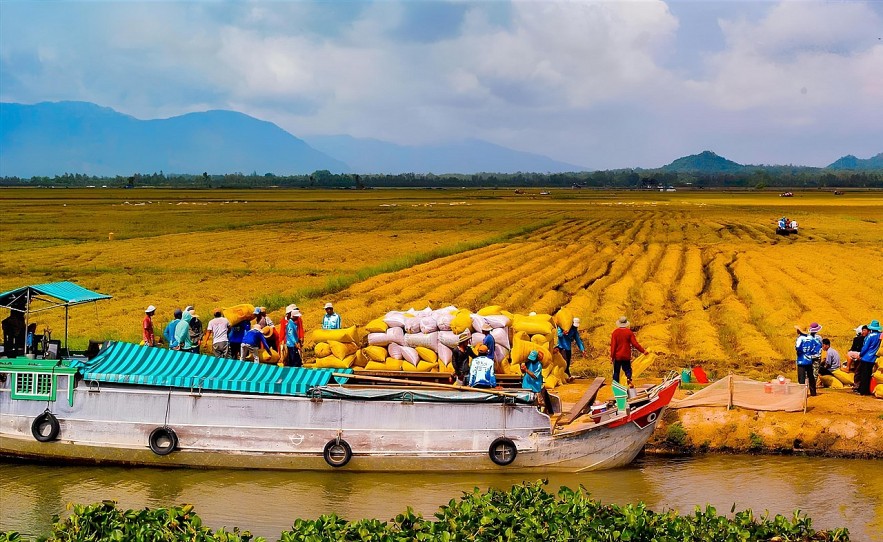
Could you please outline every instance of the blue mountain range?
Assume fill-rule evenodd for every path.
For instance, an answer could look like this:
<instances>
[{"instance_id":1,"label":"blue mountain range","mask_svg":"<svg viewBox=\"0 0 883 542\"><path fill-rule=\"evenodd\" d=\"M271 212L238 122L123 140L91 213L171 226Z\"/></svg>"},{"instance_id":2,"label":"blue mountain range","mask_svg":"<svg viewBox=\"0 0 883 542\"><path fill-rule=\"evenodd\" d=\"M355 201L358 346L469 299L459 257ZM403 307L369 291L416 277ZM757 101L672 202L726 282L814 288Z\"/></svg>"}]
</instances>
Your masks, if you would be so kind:
<instances>
[{"instance_id":1,"label":"blue mountain range","mask_svg":"<svg viewBox=\"0 0 883 542\"><path fill-rule=\"evenodd\" d=\"M88 102L45 102L36 104L0 103L0 176L15 176L25 178L76 173L99 176L124 176L162 172L169 174L273 173L278 175L307 174L321 169L337 173L408 173L543 172L579 171L585 168L556 161L544 156L521 152L477 140L427 147L412 147L346 136L321 136L304 141L272 123L233 111L217 110L187 114L166 119L143 120Z\"/></svg>"}]
</instances>

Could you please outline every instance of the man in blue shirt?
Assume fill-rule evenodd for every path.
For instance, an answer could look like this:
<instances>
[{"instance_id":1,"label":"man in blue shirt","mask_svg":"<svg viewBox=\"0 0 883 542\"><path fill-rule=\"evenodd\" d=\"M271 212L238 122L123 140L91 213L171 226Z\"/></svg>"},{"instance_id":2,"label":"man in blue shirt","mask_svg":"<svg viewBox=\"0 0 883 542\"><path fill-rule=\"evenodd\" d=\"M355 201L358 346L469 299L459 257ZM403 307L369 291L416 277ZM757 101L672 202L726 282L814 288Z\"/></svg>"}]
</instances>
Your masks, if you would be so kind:
<instances>
[{"instance_id":1,"label":"man in blue shirt","mask_svg":"<svg viewBox=\"0 0 883 542\"><path fill-rule=\"evenodd\" d=\"M865 339L859 355L859 364L858 375L860 380L858 390L861 395L871 395L870 386L871 380L881 344L881 323L877 320L873 320L867 326L869 331Z\"/></svg>"},{"instance_id":2,"label":"man in blue shirt","mask_svg":"<svg viewBox=\"0 0 883 542\"><path fill-rule=\"evenodd\" d=\"M522 383L522 388L532 391L540 396L540 406L548 413L553 413L553 404L549 395L543 384L542 364L543 354L533 349L529 354L526 361L520 365L523 374Z\"/></svg>"},{"instance_id":3,"label":"man in blue shirt","mask_svg":"<svg viewBox=\"0 0 883 542\"><path fill-rule=\"evenodd\" d=\"M297 319L301 314L299 310L289 306L289 310L287 314L287 320L285 332L285 340L288 353L287 360L287 365L293 367L302 367L302 358L300 352L300 343L298 330Z\"/></svg>"},{"instance_id":4,"label":"man in blue shirt","mask_svg":"<svg viewBox=\"0 0 883 542\"><path fill-rule=\"evenodd\" d=\"M480 354L471 361L469 376L467 385L470 387L485 388L492 388L496 387L496 380L494 370L494 360L488 357L488 348L483 344L478 346L478 353Z\"/></svg>"},{"instance_id":5,"label":"man in blue shirt","mask_svg":"<svg viewBox=\"0 0 883 542\"><path fill-rule=\"evenodd\" d=\"M326 312L322 322L322 329L341 329L341 319L339 315L334 312L333 306L331 302L324 304L324 308Z\"/></svg>"},{"instance_id":6,"label":"man in blue shirt","mask_svg":"<svg viewBox=\"0 0 883 542\"><path fill-rule=\"evenodd\" d=\"M814 321L808 329L808 333L804 333L799 327L795 327L798 333L798 337L795 346L797 357L797 362L798 382L803 385L808 379L808 383L811 396L816 396L816 376L814 373L814 364L820 360L823 346L822 339L817 334L823 327Z\"/></svg>"},{"instance_id":7,"label":"man in blue shirt","mask_svg":"<svg viewBox=\"0 0 883 542\"><path fill-rule=\"evenodd\" d=\"M175 337L175 329L182 316L182 312L181 309L174 309L174 319L168 323L164 330L163 334L169 349L177 349L178 343Z\"/></svg>"},{"instance_id":8,"label":"man in blue shirt","mask_svg":"<svg viewBox=\"0 0 883 542\"><path fill-rule=\"evenodd\" d=\"M481 330L484 335L482 343L487 349L487 354L489 358L494 359L496 350L495 349L495 340L491 332L493 328L488 323L484 323Z\"/></svg>"},{"instance_id":9,"label":"man in blue shirt","mask_svg":"<svg viewBox=\"0 0 883 542\"><path fill-rule=\"evenodd\" d=\"M572 325L566 334L560 326L557 327L557 335L558 339L555 350L560 352L566 363L565 373L570 381L571 378L570 366L571 364L573 344L577 345L583 358L585 357L585 347L580 337L578 328L580 323L579 318L573 318Z\"/></svg>"},{"instance_id":10,"label":"man in blue shirt","mask_svg":"<svg viewBox=\"0 0 883 542\"><path fill-rule=\"evenodd\" d=\"M260 348L262 347L269 352L269 346L260 328L256 327L247 331L243 338L240 355L240 360L245 361L250 355L253 359L254 363L260 363Z\"/></svg>"}]
</instances>

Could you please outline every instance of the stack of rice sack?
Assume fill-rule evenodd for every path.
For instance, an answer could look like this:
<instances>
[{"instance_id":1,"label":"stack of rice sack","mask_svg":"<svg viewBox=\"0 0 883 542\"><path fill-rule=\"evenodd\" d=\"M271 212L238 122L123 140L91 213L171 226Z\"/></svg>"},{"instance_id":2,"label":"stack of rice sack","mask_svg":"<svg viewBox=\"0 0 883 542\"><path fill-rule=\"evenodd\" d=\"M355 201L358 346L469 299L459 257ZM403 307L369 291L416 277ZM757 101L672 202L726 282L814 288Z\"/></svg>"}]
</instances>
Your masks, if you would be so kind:
<instances>
[{"instance_id":1,"label":"stack of rice sack","mask_svg":"<svg viewBox=\"0 0 883 542\"><path fill-rule=\"evenodd\" d=\"M558 352L552 353L557 342L557 331L555 321L559 321L563 329L566 333L572 325L573 316L568 310L562 309L555 318L547 314L513 315L512 328L513 332L512 345L509 364L507 373L521 375L520 365L525 362L531 351L535 350L542 355L544 388L553 388L565 381L566 376L565 372L566 362Z\"/></svg>"},{"instance_id":2,"label":"stack of rice sack","mask_svg":"<svg viewBox=\"0 0 883 542\"><path fill-rule=\"evenodd\" d=\"M356 363L360 344L360 336L355 325L347 328L330 330L320 329L314 330L311 334L311 340L315 343L314 352L316 358L313 366L320 368L336 368L340 369L353 367Z\"/></svg>"}]
</instances>

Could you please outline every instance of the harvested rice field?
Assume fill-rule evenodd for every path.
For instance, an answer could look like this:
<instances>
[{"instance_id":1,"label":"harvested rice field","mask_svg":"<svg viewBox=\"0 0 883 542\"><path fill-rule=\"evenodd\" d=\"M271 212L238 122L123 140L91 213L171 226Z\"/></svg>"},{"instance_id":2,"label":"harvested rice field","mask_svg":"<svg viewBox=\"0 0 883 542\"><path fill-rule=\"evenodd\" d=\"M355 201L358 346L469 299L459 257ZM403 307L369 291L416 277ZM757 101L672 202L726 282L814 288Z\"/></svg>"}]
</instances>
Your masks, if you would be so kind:
<instances>
[{"instance_id":1,"label":"harvested rice field","mask_svg":"<svg viewBox=\"0 0 883 542\"><path fill-rule=\"evenodd\" d=\"M346 326L365 323L392 310L500 305L516 313L552 313L565 306L579 317L588 358L575 360L576 374L608 374L607 351L610 331L619 315L627 314L643 346L658 353L657 374L695 362L720 375L733 370L759 379L793 371L793 326L818 321L841 354L847 350L856 325L883 318L883 194L857 192L835 197L829 192L799 192L786 200L771 192L612 192L553 190L550 196L504 190L404 190L332 191L284 190L201 191L84 189L74 190L7 189L0 192L0 290L65 279L114 296L113 300L71 309L71 346L82 347L88 339L139 340L144 307L157 305L156 327L166 324L174 308L192 304L206 323L213 307L247 303L267 306L277 322L285 305L294 302L303 310L308 329L318 327L323 302L333 301ZM800 222L799 236L776 236L775 219L785 215ZM34 320L61 330L61 319L41 313Z\"/></svg>"}]
</instances>

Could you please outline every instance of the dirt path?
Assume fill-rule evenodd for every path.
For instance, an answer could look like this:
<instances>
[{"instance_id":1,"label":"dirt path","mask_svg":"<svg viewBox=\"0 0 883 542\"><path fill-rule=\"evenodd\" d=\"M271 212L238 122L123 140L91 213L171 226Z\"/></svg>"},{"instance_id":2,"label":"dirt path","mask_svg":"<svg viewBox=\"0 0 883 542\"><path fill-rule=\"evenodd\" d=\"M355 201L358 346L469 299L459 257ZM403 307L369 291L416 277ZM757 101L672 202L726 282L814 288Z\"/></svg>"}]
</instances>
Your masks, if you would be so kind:
<instances>
[{"instance_id":1,"label":"dirt path","mask_svg":"<svg viewBox=\"0 0 883 542\"><path fill-rule=\"evenodd\" d=\"M817 397L809 397L807 413L765 412L736 408L732 410L706 407L669 409L648 444L648 452L683 454L716 453L803 454L856 458L883 458L883 400L860 396L848 390L821 389ZM566 403L575 403L590 383L589 379L580 379L571 384L556 388L555 392ZM599 395L600 401L612 398L610 387L606 386ZM679 389L675 398L685 398L689 392Z\"/></svg>"}]
</instances>

